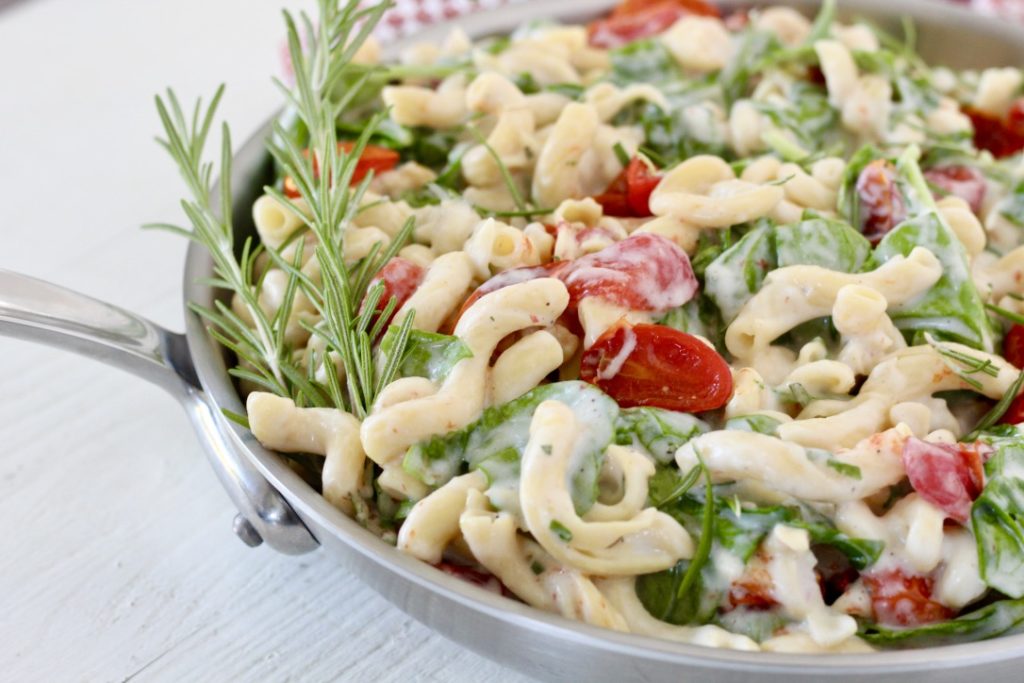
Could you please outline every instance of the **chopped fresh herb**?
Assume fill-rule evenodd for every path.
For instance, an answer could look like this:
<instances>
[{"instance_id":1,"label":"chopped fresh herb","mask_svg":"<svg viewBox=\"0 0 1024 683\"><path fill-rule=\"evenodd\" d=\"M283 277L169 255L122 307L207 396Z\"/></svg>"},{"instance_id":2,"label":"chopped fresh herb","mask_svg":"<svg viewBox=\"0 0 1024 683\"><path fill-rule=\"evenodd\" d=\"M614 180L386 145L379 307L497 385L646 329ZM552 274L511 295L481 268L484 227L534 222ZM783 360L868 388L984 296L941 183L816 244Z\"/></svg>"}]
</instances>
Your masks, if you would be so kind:
<instances>
[{"instance_id":1,"label":"chopped fresh herb","mask_svg":"<svg viewBox=\"0 0 1024 683\"><path fill-rule=\"evenodd\" d=\"M613 148L613 150L620 164L625 167L630 163L630 157L623 146L621 142L616 142Z\"/></svg>"},{"instance_id":2,"label":"chopped fresh herb","mask_svg":"<svg viewBox=\"0 0 1024 683\"><path fill-rule=\"evenodd\" d=\"M824 462L829 467L844 476L861 481L862 475L861 469L857 466L839 461L834 459L829 459Z\"/></svg>"},{"instance_id":3,"label":"chopped fresh herb","mask_svg":"<svg viewBox=\"0 0 1024 683\"><path fill-rule=\"evenodd\" d=\"M1005 414L1021 391L1024 386L1024 371L1021 371L1014 382L995 405L979 420L972 431L963 438L963 441L968 442L975 440L981 432L994 426Z\"/></svg>"},{"instance_id":4,"label":"chopped fresh herb","mask_svg":"<svg viewBox=\"0 0 1024 683\"><path fill-rule=\"evenodd\" d=\"M550 530L561 540L567 543L571 542L573 536L570 530L557 520L552 520L549 526Z\"/></svg>"}]
</instances>

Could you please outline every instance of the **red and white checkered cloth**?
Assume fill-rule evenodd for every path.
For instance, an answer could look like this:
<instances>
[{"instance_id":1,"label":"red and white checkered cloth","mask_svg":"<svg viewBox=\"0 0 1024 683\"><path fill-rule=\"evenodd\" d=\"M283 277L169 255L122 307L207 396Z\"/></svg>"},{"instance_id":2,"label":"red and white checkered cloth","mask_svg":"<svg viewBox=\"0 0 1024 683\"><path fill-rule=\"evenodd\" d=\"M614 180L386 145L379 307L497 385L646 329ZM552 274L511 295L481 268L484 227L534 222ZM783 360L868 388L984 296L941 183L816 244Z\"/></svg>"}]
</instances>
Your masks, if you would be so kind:
<instances>
[{"instance_id":1,"label":"red and white checkered cloth","mask_svg":"<svg viewBox=\"0 0 1024 683\"><path fill-rule=\"evenodd\" d=\"M526 0L395 0L395 7L386 13L375 31L375 36L384 43L413 34L421 28L442 21L453 19L468 13L487 10L504 5L518 3ZM959 4L970 6L980 13L995 16L999 16L1024 23L1024 0L946 0ZM286 45L282 45L283 70L286 76L290 80L292 73ZM770 4L771 0L766 0L764 4Z\"/></svg>"},{"instance_id":2,"label":"red and white checkered cloth","mask_svg":"<svg viewBox=\"0 0 1024 683\"><path fill-rule=\"evenodd\" d=\"M464 14L477 11L483 11L507 4L524 1L522 0L396 0L395 7L387 11L374 34L382 41L388 41L414 33L419 29L437 22L455 18Z\"/></svg>"},{"instance_id":3,"label":"red and white checkered cloth","mask_svg":"<svg viewBox=\"0 0 1024 683\"><path fill-rule=\"evenodd\" d=\"M395 0L396 6L386 14L376 32L377 37L385 41L412 34L420 28L442 20L451 19L469 12L485 10L506 4L512 4L524 0ZM956 3L969 5L981 13L1008 18L1024 22L1024 0L951 0Z\"/></svg>"},{"instance_id":4,"label":"red and white checkered cloth","mask_svg":"<svg viewBox=\"0 0 1024 683\"><path fill-rule=\"evenodd\" d=\"M967 4L983 14L1003 17L1024 23L1024 0L970 0Z\"/></svg>"}]
</instances>

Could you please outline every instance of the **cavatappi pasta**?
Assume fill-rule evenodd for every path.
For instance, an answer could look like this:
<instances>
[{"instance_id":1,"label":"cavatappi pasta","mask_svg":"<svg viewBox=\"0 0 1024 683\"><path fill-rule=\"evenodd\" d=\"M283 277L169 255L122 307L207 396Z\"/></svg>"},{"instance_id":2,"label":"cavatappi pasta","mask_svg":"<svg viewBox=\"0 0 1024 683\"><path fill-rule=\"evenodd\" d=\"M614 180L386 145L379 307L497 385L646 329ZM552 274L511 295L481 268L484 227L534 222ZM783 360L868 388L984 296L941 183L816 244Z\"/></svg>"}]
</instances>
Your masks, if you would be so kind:
<instances>
[{"instance_id":1,"label":"cavatappi pasta","mask_svg":"<svg viewBox=\"0 0 1024 683\"><path fill-rule=\"evenodd\" d=\"M243 383L251 432L267 447L293 455L295 467L319 480L326 499L408 553L458 575L495 584L534 607L607 628L714 647L789 652L847 652L991 637L1024 623L1024 439L1019 365L1024 363L1024 80L1018 67L961 72L925 65L910 45L863 22L841 23L828 3L816 19L776 6L729 14L690 2L628 3L589 26L534 21L507 35L473 42L456 29L444 43L415 45L401 54L402 76L371 87L339 123L339 138L354 137L372 111L388 112L359 161L375 172L357 210L345 219L341 255L353 267L412 231L377 277L395 303L392 326L373 342L382 354L408 313L415 312L405 355L363 419L333 407L317 407ZM312 383L346 382L342 360L324 344L331 321L294 285L283 263L317 284L324 272L303 199L289 207L269 193L252 205L256 232L275 257L257 259L259 307L270 317L291 299L285 341ZM356 57L372 64L381 52L370 40ZM238 302L234 314L252 324L251 311Z\"/></svg>"}]
</instances>

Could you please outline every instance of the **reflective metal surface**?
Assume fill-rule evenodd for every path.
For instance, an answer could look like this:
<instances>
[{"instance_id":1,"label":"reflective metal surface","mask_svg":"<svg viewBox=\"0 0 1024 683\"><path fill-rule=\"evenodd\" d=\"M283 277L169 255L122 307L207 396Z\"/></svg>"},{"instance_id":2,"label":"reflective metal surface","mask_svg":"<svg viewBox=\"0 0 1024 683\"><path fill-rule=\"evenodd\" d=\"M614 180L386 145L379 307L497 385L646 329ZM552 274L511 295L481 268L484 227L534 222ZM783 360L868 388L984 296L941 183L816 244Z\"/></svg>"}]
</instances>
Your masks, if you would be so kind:
<instances>
[{"instance_id":1,"label":"reflective metal surface","mask_svg":"<svg viewBox=\"0 0 1024 683\"><path fill-rule=\"evenodd\" d=\"M187 350L181 338L129 313L24 277L0 272L0 333L51 343L95 357L138 374L176 393L187 409L219 477L241 512L235 531L250 546L263 541L284 552L305 552L320 543L343 565L419 621L479 653L546 680L745 681L755 677L764 681L960 681L967 676L999 681L1019 679L1024 660L1024 634L973 644L862 655L793 655L717 650L598 629L539 611L457 580L388 546L330 505L273 453L263 448L249 433L226 419L220 409L242 412L243 407L229 376L223 352L206 332L200 319L186 309ZM928 61L955 67L1024 64L1024 33L1016 26L991 20L934 0L841 0L843 18L864 15L887 27L897 27L902 13L914 18L919 30L918 48ZM473 37L502 31L539 16L583 21L613 4L613 0L537 0L461 18L458 24ZM270 128L261 129L238 153L235 163L235 222L244 235L251 231L249 207L271 175L262 142ZM184 299L210 305L217 293L198 282L212 274L210 258L194 244L187 255ZM417 35L418 40L439 40L448 28L436 27ZM770 4L789 4L814 12L816 0L791 0Z\"/></svg>"},{"instance_id":2,"label":"reflective metal surface","mask_svg":"<svg viewBox=\"0 0 1024 683\"><path fill-rule=\"evenodd\" d=\"M257 545L263 540L280 552L292 554L306 552L319 546L282 496L271 487L259 471L223 430L223 417L199 388L185 335L170 332L138 315L43 281L0 269L0 334L48 344L93 358L130 372L163 388L179 399L186 410L215 470L238 509L243 520L236 528L246 544Z\"/></svg>"}]
</instances>

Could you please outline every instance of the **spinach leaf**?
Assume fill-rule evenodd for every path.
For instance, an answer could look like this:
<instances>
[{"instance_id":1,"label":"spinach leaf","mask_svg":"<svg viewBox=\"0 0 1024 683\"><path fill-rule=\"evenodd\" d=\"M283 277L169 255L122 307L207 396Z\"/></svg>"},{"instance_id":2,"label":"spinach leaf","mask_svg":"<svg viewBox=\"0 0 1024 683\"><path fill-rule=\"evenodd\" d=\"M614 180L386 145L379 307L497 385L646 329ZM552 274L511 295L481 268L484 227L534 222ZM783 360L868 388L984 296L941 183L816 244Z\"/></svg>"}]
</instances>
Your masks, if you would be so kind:
<instances>
[{"instance_id":1,"label":"spinach leaf","mask_svg":"<svg viewBox=\"0 0 1024 683\"><path fill-rule=\"evenodd\" d=\"M405 355L398 369L397 377L424 377L434 381L442 381L460 360L472 357L472 353L464 342L458 337L410 329ZM388 357L399 334L400 326L392 325L385 334L380 345L380 352L384 357Z\"/></svg>"},{"instance_id":2,"label":"spinach leaf","mask_svg":"<svg viewBox=\"0 0 1024 683\"><path fill-rule=\"evenodd\" d=\"M839 217L859 231L861 227L860 212L860 199L856 189L857 180L864 168L873 161L883 157L882 152L872 145L865 145L852 155L845 168L840 185L837 205Z\"/></svg>"},{"instance_id":3,"label":"spinach leaf","mask_svg":"<svg viewBox=\"0 0 1024 683\"><path fill-rule=\"evenodd\" d=\"M634 41L610 51L611 71L610 76L612 81L623 86L639 82L645 82L657 84L680 79L682 75L674 59L662 43L656 39L649 38Z\"/></svg>"},{"instance_id":4,"label":"spinach leaf","mask_svg":"<svg viewBox=\"0 0 1024 683\"><path fill-rule=\"evenodd\" d=\"M709 429L707 424L690 414L650 407L639 407L621 410L615 423L615 442L620 445L642 446L659 463L664 464L672 462L676 451L689 440Z\"/></svg>"},{"instance_id":5,"label":"spinach leaf","mask_svg":"<svg viewBox=\"0 0 1024 683\"><path fill-rule=\"evenodd\" d=\"M776 525L782 524L807 530L812 544L832 546L845 555L855 568L864 569L877 561L883 547L881 541L853 538L838 530L829 519L807 506L801 504L746 508L731 503L718 496L713 496L713 543L709 554L713 558L724 552L746 564L764 539ZM658 573L637 577L637 596L652 615L674 624L707 623L713 619L727 587L716 576L715 562L708 562L702 567L699 582L684 594L676 593L682 578L690 564L683 560L672 568ZM699 536L703 527L706 496L695 490L673 498L658 508L674 518L692 534ZM659 495L665 497L683 478L680 472L670 473L668 467L656 474Z\"/></svg>"},{"instance_id":6,"label":"spinach leaf","mask_svg":"<svg viewBox=\"0 0 1024 683\"><path fill-rule=\"evenodd\" d=\"M805 216L804 220L792 225L776 227L775 234L778 267L801 264L820 266L832 270L850 273L860 272L871 253L870 243L863 235L844 222L825 218Z\"/></svg>"},{"instance_id":7,"label":"spinach leaf","mask_svg":"<svg viewBox=\"0 0 1024 683\"><path fill-rule=\"evenodd\" d=\"M1018 426L1010 435L984 438L997 450L985 465L987 483L982 493L972 506L971 521L978 548L980 575L987 585L1012 598L1024 598L1024 435Z\"/></svg>"},{"instance_id":8,"label":"spinach leaf","mask_svg":"<svg viewBox=\"0 0 1024 683\"><path fill-rule=\"evenodd\" d=\"M742 308L760 287L767 273L777 265L774 243L774 230L768 223L747 233L735 244L721 253L706 269L704 293L717 305L724 321L727 325L734 320Z\"/></svg>"},{"instance_id":9,"label":"spinach leaf","mask_svg":"<svg viewBox=\"0 0 1024 683\"><path fill-rule=\"evenodd\" d=\"M688 492L696 482L701 472L700 467L695 467L688 473L684 474L673 464L671 465L657 465L655 473L648 482L648 506L661 508L672 503Z\"/></svg>"},{"instance_id":10,"label":"spinach leaf","mask_svg":"<svg viewBox=\"0 0 1024 683\"><path fill-rule=\"evenodd\" d=\"M613 428L619 409L613 400L591 384L580 381L570 381L543 385L506 404L486 409L480 419L461 430L434 437L411 447L403 459L403 469L430 486L441 486L468 466L469 471L479 469L485 472L492 486L492 491L517 489L520 459L528 441L530 423L537 406L545 400L557 400L569 406L583 426L585 436L580 439L573 457L572 494L578 512L583 513L596 501L598 476L605 450L613 437Z\"/></svg>"},{"instance_id":11,"label":"spinach leaf","mask_svg":"<svg viewBox=\"0 0 1024 683\"><path fill-rule=\"evenodd\" d=\"M727 421L724 428L728 430L746 431L764 434L772 436L776 436L780 421L770 416L758 414L751 414L732 418Z\"/></svg>"},{"instance_id":12,"label":"spinach leaf","mask_svg":"<svg viewBox=\"0 0 1024 683\"><path fill-rule=\"evenodd\" d=\"M1018 227L1024 228L1024 180L1014 188L1013 192L1003 199L998 208L1000 215Z\"/></svg>"},{"instance_id":13,"label":"spinach leaf","mask_svg":"<svg viewBox=\"0 0 1024 683\"><path fill-rule=\"evenodd\" d=\"M714 303L700 291L696 296L684 305L669 311L658 323L694 335L699 335L712 342L721 354L724 350L724 342L725 328L718 310Z\"/></svg>"},{"instance_id":14,"label":"spinach leaf","mask_svg":"<svg viewBox=\"0 0 1024 683\"><path fill-rule=\"evenodd\" d=\"M781 49L782 45L773 33L751 27L743 35L738 47L719 75L719 85L726 103L731 106L733 102L746 96L750 89L751 80L759 73L757 67L767 56Z\"/></svg>"},{"instance_id":15,"label":"spinach leaf","mask_svg":"<svg viewBox=\"0 0 1024 683\"><path fill-rule=\"evenodd\" d=\"M787 149L779 149L785 158L792 160L798 160L814 152L823 150L839 142L837 112L830 106L826 89L815 84L802 81L798 81L790 85L784 97L767 101L753 101L753 105L773 123L779 131L787 132L788 136L775 136L786 138L796 143L801 149L790 153ZM791 142L785 147L792 147ZM771 144L770 137L767 141Z\"/></svg>"},{"instance_id":16,"label":"spinach leaf","mask_svg":"<svg viewBox=\"0 0 1024 683\"><path fill-rule=\"evenodd\" d=\"M872 645L903 647L928 647L978 641L994 637L1015 629L1024 623L1024 600L1000 600L948 621L938 622L912 628L891 628L876 624L862 624L858 635Z\"/></svg>"},{"instance_id":17,"label":"spinach leaf","mask_svg":"<svg viewBox=\"0 0 1024 683\"><path fill-rule=\"evenodd\" d=\"M994 334L982 300L972 280L964 248L935 210L926 210L898 225L883 238L876 248L872 258L872 268L878 267L898 255L907 256L917 246L927 247L941 262L943 270L941 278L929 291L909 302L889 308L889 314L898 328L905 331L931 332L942 338L952 339L981 350L992 352Z\"/></svg>"},{"instance_id":18,"label":"spinach leaf","mask_svg":"<svg viewBox=\"0 0 1024 683\"><path fill-rule=\"evenodd\" d=\"M833 546L847 557L855 568L862 570L876 562L884 546L883 542L876 540L853 538L838 530L828 518L805 505L786 507L794 517L785 523L808 531L812 544L816 544Z\"/></svg>"}]
</instances>

